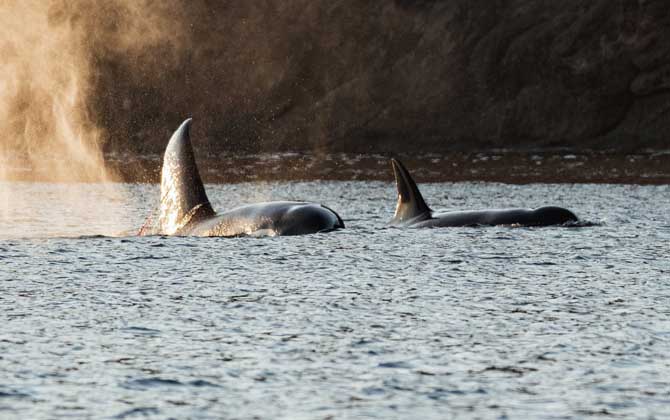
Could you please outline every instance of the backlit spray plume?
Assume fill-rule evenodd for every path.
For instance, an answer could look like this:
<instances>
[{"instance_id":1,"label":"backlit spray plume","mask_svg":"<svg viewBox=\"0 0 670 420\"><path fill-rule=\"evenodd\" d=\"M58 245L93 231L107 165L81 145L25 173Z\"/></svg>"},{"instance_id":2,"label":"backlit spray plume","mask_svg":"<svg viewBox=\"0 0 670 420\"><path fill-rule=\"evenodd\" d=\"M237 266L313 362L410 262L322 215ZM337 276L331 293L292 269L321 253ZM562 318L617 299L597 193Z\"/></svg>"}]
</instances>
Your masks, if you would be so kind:
<instances>
[{"instance_id":1,"label":"backlit spray plume","mask_svg":"<svg viewBox=\"0 0 670 420\"><path fill-rule=\"evenodd\" d=\"M64 18L55 8L57 2L37 0L19 0L15 1L3 1L0 12L0 128L3 134L0 144L3 164L2 177L10 176L10 168L18 166L27 171L31 178L58 180L104 181L108 176L105 170L99 145L101 133L90 120L86 106L86 99L90 92L90 73L84 46L86 35L77 29L73 18Z\"/></svg>"},{"instance_id":2,"label":"backlit spray plume","mask_svg":"<svg viewBox=\"0 0 670 420\"><path fill-rule=\"evenodd\" d=\"M50 203L55 208L67 208L71 223L82 222L81 233L112 233L116 232L89 232L86 228L92 217L107 221L126 221L125 212L127 200L122 185L106 183L117 178L105 168L103 149L106 134L96 122L116 117L112 111L103 115L94 111L96 80L105 69L114 67L111 58L124 57L131 62L152 47L160 45L167 51L176 46L180 36L179 25L164 17L178 13L175 2L144 0L0 0L0 139L0 227L14 223L18 214L24 214L35 200L29 191L37 187L3 183L3 180L18 180L103 182L95 191L101 197L94 199L81 188L67 189L59 188L58 203ZM79 229L58 229L63 214L48 214L46 221L51 232L78 233ZM29 236L40 232L21 232ZM117 110L128 114L133 110Z\"/></svg>"},{"instance_id":3,"label":"backlit spray plume","mask_svg":"<svg viewBox=\"0 0 670 420\"><path fill-rule=\"evenodd\" d=\"M103 1L63 0L0 0L0 131L0 178L17 177L16 168L23 168L18 177L31 179L94 181L110 180L103 161L102 148L105 133L96 125L96 120L114 118L114 115L93 115L91 106L97 72L104 70L98 60L109 54L118 57L123 53L130 59L141 54L150 47L163 44L177 45L180 26L164 16L176 14L176 6L150 0L107 0Z\"/></svg>"}]
</instances>

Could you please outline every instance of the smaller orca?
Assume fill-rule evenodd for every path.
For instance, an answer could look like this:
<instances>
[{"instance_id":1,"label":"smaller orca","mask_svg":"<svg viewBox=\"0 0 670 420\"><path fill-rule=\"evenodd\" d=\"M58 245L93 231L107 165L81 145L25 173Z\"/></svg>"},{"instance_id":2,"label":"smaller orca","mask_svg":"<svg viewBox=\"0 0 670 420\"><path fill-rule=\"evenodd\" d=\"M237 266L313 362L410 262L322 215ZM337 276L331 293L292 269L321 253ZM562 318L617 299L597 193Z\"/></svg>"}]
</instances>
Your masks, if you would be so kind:
<instances>
[{"instance_id":1,"label":"smaller orca","mask_svg":"<svg viewBox=\"0 0 670 420\"><path fill-rule=\"evenodd\" d=\"M452 227L475 226L511 225L526 226L543 226L558 225L578 221L577 216L565 208L549 206L535 209L496 209L461 211L453 211L436 214L426 204L416 184L405 167L396 158L391 160L395 177L398 194L398 200L394 217L389 224L397 226L426 227Z\"/></svg>"},{"instance_id":2,"label":"smaller orca","mask_svg":"<svg viewBox=\"0 0 670 420\"><path fill-rule=\"evenodd\" d=\"M338 213L325 206L316 203L284 201L251 204L226 211L218 214L214 211L206 194L196 163L190 139L190 117L174 132L165 151L161 176L161 198L157 231L152 233L164 235L191 236L234 236L251 235L258 236L297 235L331 231L345 227ZM142 228L140 235L145 234Z\"/></svg>"}]
</instances>

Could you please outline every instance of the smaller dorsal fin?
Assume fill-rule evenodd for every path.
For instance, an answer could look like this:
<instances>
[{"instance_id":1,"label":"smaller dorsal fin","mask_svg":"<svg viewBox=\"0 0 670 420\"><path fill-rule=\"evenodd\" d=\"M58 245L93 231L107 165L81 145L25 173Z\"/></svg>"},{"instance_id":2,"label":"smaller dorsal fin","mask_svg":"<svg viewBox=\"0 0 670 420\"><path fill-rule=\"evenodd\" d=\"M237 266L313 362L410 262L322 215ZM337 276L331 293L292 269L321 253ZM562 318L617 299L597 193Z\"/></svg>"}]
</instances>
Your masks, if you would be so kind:
<instances>
[{"instance_id":1,"label":"smaller dorsal fin","mask_svg":"<svg viewBox=\"0 0 670 420\"><path fill-rule=\"evenodd\" d=\"M182 123L172 136L165 151L161 176L161 197L159 221L162 234L175 234L190 221L195 217L199 218L212 216L214 212L207 197L196 163L190 137L191 118Z\"/></svg>"},{"instance_id":2,"label":"smaller dorsal fin","mask_svg":"<svg viewBox=\"0 0 670 420\"><path fill-rule=\"evenodd\" d=\"M398 194L398 200L394 216L390 223L395 224L403 223L409 220L414 219L420 216L425 216L430 217L431 213L431 209L426 204L416 184L405 167L403 166L401 162L395 159L391 159L391 161L395 177Z\"/></svg>"}]
</instances>

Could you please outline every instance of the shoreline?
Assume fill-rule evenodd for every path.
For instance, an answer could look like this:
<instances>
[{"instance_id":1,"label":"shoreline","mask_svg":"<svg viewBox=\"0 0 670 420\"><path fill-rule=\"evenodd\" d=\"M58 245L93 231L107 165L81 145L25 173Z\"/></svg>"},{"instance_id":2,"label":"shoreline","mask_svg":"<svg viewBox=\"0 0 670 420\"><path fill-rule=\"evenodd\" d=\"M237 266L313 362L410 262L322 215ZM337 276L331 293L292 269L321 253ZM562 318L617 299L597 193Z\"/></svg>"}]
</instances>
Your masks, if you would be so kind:
<instances>
[{"instance_id":1,"label":"shoreline","mask_svg":"<svg viewBox=\"0 0 670 420\"><path fill-rule=\"evenodd\" d=\"M488 152L463 152L444 154L427 154L416 156L398 155L418 182L498 182L512 184L547 183L595 183L657 185L670 184L670 152L621 153L556 151L546 152L492 151ZM200 172L205 183L227 183L285 181L349 181L353 180L392 181L393 177L388 155L288 153L243 156L197 156ZM161 156L129 157L107 156L105 160L114 182L155 183L160 181ZM64 182L82 182L76 175L58 178L48 172L14 162L2 162L5 167L2 179L7 181Z\"/></svg>"}]
</instances>

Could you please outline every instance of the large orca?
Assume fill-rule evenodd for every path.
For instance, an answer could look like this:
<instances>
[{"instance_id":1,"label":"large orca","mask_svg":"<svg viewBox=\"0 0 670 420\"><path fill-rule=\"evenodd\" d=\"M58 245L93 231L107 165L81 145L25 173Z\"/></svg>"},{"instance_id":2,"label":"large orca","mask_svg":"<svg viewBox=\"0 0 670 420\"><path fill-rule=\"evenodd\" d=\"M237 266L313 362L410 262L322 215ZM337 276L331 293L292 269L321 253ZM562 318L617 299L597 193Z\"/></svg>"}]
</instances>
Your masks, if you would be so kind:
<instances>
[{"instance_id":1,"label":"large orca","mask_svg":"<svg viewBox=\"0 0 670 420\"><path fill-rule=\"evenodd\" d=\"M337 213L321 204L288 201L260 203L243 206L221 213L215 213L206 194L196 163L190 137L191 119L187 119L173 134L165 151L161 177L161 196L158 225L158 231L150 233L166 235L191 236L297 235L331 231L340 228L344 228L344 223Z\"/></svg>"},{"instance_id":2,"label":"large orca","mask_svg":"<svg viewBox=\"0 0 670 420\"><path fill-rule=\"evenodd\" d=\"M500 225L537 226L561 225L570 222L575 222L579 219L570 211L564 208L551 206L534 209L494 209L467 211L453 211L442 213L434 213L426 204L416 184L405 167L396 159L391 160L395 177L398 194L398 199L395 214L390 224L400 226L423 227L446 227Z\"/></svg>"}]
</instances>

